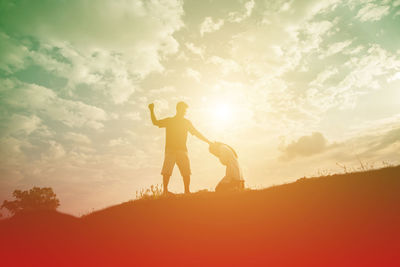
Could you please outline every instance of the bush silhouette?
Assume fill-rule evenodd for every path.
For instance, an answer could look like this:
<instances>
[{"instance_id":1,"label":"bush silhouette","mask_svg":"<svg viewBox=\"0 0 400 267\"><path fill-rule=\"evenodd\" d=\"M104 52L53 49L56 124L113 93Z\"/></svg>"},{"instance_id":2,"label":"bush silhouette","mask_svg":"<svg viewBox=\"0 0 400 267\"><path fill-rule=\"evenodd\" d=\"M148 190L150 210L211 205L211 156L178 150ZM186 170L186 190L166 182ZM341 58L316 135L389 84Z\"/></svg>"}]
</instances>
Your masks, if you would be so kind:
<instances>
[{"instance_id":1,"label":"bush silhouette","mask_svg":"<svg viewBox=\"0 0 400 267\"><path fill-rule=\"evenodd\" d=\"M50 187L41 188L37 187L33 187L32 189L24 191L18 190L13 191L13 196L17 199L13 201L4 201L1 207L9 210L12 214L16 214L23 211L48 210L56 210L59 205L60 205L60 201L57 199L56 195Z\"/></svg>"}]
</instances>

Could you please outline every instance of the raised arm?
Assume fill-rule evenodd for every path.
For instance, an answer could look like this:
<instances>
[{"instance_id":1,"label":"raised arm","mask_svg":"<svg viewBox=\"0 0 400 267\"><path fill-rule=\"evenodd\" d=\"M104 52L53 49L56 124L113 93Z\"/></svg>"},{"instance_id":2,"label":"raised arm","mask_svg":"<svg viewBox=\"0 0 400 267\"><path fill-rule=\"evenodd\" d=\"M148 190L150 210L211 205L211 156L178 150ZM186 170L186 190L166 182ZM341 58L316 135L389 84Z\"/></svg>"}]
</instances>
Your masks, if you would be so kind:
<instances>
[{"instance_id":1,"label":"raised arm","mask_svg":"<svg viewBox=\"0 0 400 267\"><path fill-rule=\"evenodd\" d=\"M148 105L149 111L150 109L151 120L153 124L153 125L158 126L159 124L159 122L156 117L154 111L154 104L152 103Z\"/></svg>"}]
</instances>

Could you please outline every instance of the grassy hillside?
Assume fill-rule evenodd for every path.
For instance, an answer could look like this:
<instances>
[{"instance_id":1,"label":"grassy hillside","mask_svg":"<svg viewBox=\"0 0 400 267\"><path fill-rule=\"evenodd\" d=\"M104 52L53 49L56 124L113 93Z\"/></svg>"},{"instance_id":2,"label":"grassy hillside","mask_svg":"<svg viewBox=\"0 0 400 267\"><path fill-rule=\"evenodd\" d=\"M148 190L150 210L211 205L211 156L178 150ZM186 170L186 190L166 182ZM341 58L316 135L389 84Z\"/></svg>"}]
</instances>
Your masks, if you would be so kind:
<instances>
[{"instance_id":1,"label":"grassy hillside","mask_svg":"<svg viewBox=\"0 0 400 267\"><path fill-rule=\"evenodd\" d=\"M154 200L140 200L126 203L101 210L80 218L54 212L46 212L22 215L0 222L1 250L1 261L6 264L37 266L74 266L78 265L111 266L123 265L132 266L234 266L384 266L400 266L400 166L365 172L299 180L292 183L260 190L226 194L205 193Z\"/></svg>"}]
</instances>

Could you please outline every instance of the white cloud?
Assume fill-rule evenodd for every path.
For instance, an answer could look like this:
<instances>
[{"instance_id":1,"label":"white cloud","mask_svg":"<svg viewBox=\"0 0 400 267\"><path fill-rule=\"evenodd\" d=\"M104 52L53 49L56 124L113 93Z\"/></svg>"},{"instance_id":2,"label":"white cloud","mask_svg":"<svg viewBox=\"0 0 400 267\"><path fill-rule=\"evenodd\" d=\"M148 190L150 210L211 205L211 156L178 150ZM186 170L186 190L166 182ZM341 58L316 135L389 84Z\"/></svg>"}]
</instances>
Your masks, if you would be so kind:
<instances>
[{"instance_id":1,"label":"white cloud","mask_svg":"<svg viewBox=\"0 0 400 267\"><path fill-rule=\"evenodd\" d=\"M305 44L305 46L309 48L305 51L309 51L312 49L318 48L321 43L323 39L323 35L327 34L329 31L335 24L335 22L332 22L324 20L325 21L322 21L306 23L303 27L304 32L308 35L309 38Z\"/></svg>"},{"instance_id":2,"label":"white cloud","mask_svg":"<svg viewBox=\"0 0 400 267\"><path fill-rule=\"evenodd\" d=\"M363 57L356 57L349 59L351 60L345 64L352 70L346 77L338 86L347 89L362 88L376 88L379 86L376 78L385 75L391 74L400 69L400 60L394 55L382 48L378 45L372 45L367 51L367 55Z\"/></svg>"},{"instance_id":3,"label":"white cloud","mask_svg":"<svg viewBox=\"0 0 400 267\"><path fill-rule=\"evenodd\" d=\"M108 119L106 113L103 109L83 103L84 102L66 99L60 97L51 90L47 88L33 84L27 84L19 82L10 88L3 88L7 90L7 98L2 102L10 106L23 108L27 111L47 118L48 119L61 122L70 127L86 127L94 129L101 129L103 126L102 122Z\"/></svg>"},{"instance_id":4,"label":"white cloud","mask_svg":"<svg viewBox=\"0 0 400 267\"><path fill-rule=\"evenodd\" d=\"M398 72L394 74L386 80L389 82L396 81L396 80L400 80L400 72Z\"/></svg>"},{"instance_id":5,"label":"white cloud","mask_svg":"<svg viewBox=\"0 0 400 267\"><path fill-rule=\"evenodd\" d=\"M61 158L65 156L66 154L66 153L62 145L52 140L51 140L47 143L49 144L49 148L45 156L46 159L51 160L56 160Z\"/></svg>"},{"instance_id":6,"label":"white cloud","mask_svg":"<svg viewBox=\"0 0 400 267\"><path fill-rule=\"evenodd\" d=\"M80 133L70 132L69 132L64 135L64 137L65 139L73 142L79 144L90 144L92 143L90 139L85 135Z\"/></svg>"},{"instance_id":7,"label":"white cloud","mask_svg":"<svg viewBox=\"0 0 400 267\"><path fill-rule=\"evenodd\" d=\"M111 1L103 0L90 0L86 2L76 1L58 2L38 1L34 3L28 2L21 2L15 5L8 5L3 12L4 19L8 19L12 29L22 33L28 33L39 37L43 40L57 40L62 42L66 41L77 47L79 51L90 52L96 47L117 52L133 52L133 54L125 54L125 56L137 59L141 57L141 53L151 57L161 50L169 52L168 48L175 50L177 45L171 35L183 25L181 18L183 14L182 2L177 0L157 1L131 1L127 2L122 0ZM30 10L28 16L17 16L25 10ZM64 16L58 16L61 11ZM152 44L150 50L147 45Z\"/></svg>"},{"instance_id":8,"label":"white cloud","mask_svg":"<svg viewBox=\"0 0 400 267\"><path fill-rule=\"evenodd\" d=\"M338 42L331 44L328 48L326 52L323 56L324 59L324 57L328 57L332 55L333 55L342 51L352 43L352 41L350 40L345 40L347 41Z\"/></svg>"},{"instance_id":9,"label":"white cloud","mask_svg":"<svg viewBox=\"0 0 400 267\"><path fill-rule=\"evenodd\" d=\"M35 60L42 63L44 68L58 68L58 73L67 78L71 87L79 83L97 84L110 92L111 99L117 104L125 102L134 91L134 84L152 71L163 71L162 59L178 51L179 45L172 35L182 27L183 2L179 0L132 1L116 0L118 1L98 0L81 1L75 0L66 2L51 2L47 1L25 2L19 2L14 5L4 6L0 12L0 22L7 24L7 30L17 33L22 36L33 36L39 40L41 47L60 49L60 53L72 64L59 63L60 66L54 66L53 62L40 51L31 53ZM7 59L8 65L17 65L21 63L15 60ZM31 10L26 15L25 10ZM107 77L111 73L111 77Z\"/></svg>"},{"instance_id":10,"label":"white cloud","mask_svg":"<svg viewBox=\"0 0 400 267\"><path fill-rule=\"evenodd\" d=\"M200 26L200 33L202 37L205 34L203 33L208 33L213 32L218 30L223 26L224 22L224 20L220 19L217 21L215 23L211 17L206 17Z\"/></svg>"},{"instance_id":11,"label":"white cloud","mask_svg":"<svg viewBox=\"0 0 400 267\"><path fill-rule=\"evenodd\" d=\"M245 8L245 12L241 14L238 12L230 12L227 20L231 22L235 22L237 23L241 22L245 19L251 16L253 9L255 5L255 1L253 0L249 0L251 1L246 2L244 6Z\"/></svg>"},{"instance_id":12,"label":"white cloud","mask_svg":"<svg viewBox=\"0 0 400 267\"><path fill-rule=\"evenodd\" d=\"M19 45L17 41L12 39L12 38L3 32L0 31L0 70L2 70L9 74L15 70L23 68L26 64L23 59L28 55L28 50L25 46Z\"/></svg>"},{"instance_id":13,"label":"white cloud","mask_svg":"<svg viewBox=\"0 0 400 267\"><path fill-rule=\"evenodd\" d=\"M362 45L358 45L358 46L354 48L350 48L346 49L343 53L349 55L355 55L361 52L364 48Z\"/></svg>"},{"instance_id":14,"label":"white cloud","mask_svg":"<svg viewBox=\"0 0 400 267\"><path fill-rule=\"evenodd\" d=\"M102 122L107 119L107 115L104 110L94 106L91 106L79 101L74 101L58 98L54 103L54 104L47 108L48 114L51 114L52 119L62 121L66 125L73 127L83 127L85 126L89 128L98 130L103 128L104 126Z\"/></svg>"},{"instance_id":15,"label":"white cloud","mask_svg":"<svg viewBox=\"0 0 400 267\"><path fill-rule=\"evenodd\" d=\"M205 49L204 47L200 47L196 46L192 43L185 43L186 48L191 52L194 54L199 55L202 59L204 56Z\"/></svg>"},{"instance_id":16,"label":"white cloud","mask_svg":"<svg viewBox=\"0 0 400 267\"><path fill-rule=\"evenodd\" d=\"M124 146L129 144L130 143L126 140L122 138L118 138L116 139L111 139L109 142L109 146L113 147L118 146Z\"/></svg>"},{"instance_id":17,"label":"white cloud","mask_svg":"<svg viewBox=\"0 0 400 267\"><path fill-rule=\"evenodd\" d=\"M275 13L279 12L281 17L280 18L284 24L288 23L289 25L296 26L312 20L316 15L326 13L335 9L342 0L304 0L302 1L292 1L277 5L277 10L269 8L271 12ZM265 12L267 16L273 16L269 12ZM270 6L268 0L264 5Z\"/></svg>"},{"instance_id":18,"label":"white cloud","mask_svg":"<svg viewBox=\"0 0 400 267\"><path fill-rule=\"evenodd\" d=\"M200 82L201 78L201 75L199 71L198 73L198 71L191 68L187 68L185 72L186 76L194 79L195 81Z\"/></svg>"},{"instance_id":19,"label":"white cloud","mask_svg":"<svg viewBox=\"0 0 400 267\"><path fill-rule=\"evenodd\" d=\"M309 85L314 86L323 86L324 82L334 75L338 73L338 69L335 67L331 68L329 68L324 70L318 74L317 78L309 83Z\"/></svg>"},{"instance_id":20,"label":"white cloud","mask_svg":"<svg viewBox=\"0 0 400 267\"><path fill-rule=\"evenodd\" d=\"M22 153L22 149L25 148L31 148L32 146L27 139L25 139L18 137L18 138L10 136L8 136L0 138L0 161L3 167L3 171L5 169L7 165L13 167L10 169L13 169L24 161L25 157L24 153Z\"/></svg>"},{"instance_id":21,"label":"white cloud","mask_svg":"<svg viewBox=\"0 0 400 267\"><path fill-rule=\"evenodd\" d=\"M342 0L323 0L321 1L310 1L312 2L311 6L309 10L310 13L309 14L310 17L317 15L316 14L334 10L341 1Z\"/></svg>"},{"instance_id":22,"label":"white cloud","mask_svg":"<svg viewBox=\"0 0 400 267\"><path fill-rule=\"evenodd\" d=\"M325 84L330 77L339 73L340 70L329 68L319 74L316 79L309 84L311 87L306 90L306 95L305 102L315 109L314 112L322 112L334 107L342 109L354 108L357 100L360 96L381 88L384 80L390 80L396 72L396 70L400 70L400 60L396 56L376 45L373 45L367 50L367 54L361 57L354 56L342 66L342 70L346 75L339 81L333 84Z\"/></svg>"},{"instance_id":23,"label":"white cloud","mask_svg":"<svg viewBox=\"0 0 400 267\"><path fill-rule=\"evenodd\" d=\"M356 16L360 21L377 21L389 13L390 7L388 6L378 5L371 3L367 3L366 5L359 10Z\"/></svg>"},{"instance_id":24,"label":"white cloud","mask_svg":"<svg viewBox=\"0 0 400 267\"><path fill-rule=\"evenodd\" d=\"M28 109L39 109L46 108L46 105L55 98L57 97L55 93L51 90L47 88L33 84L27 84L20 82L16 82L8 87L4 87L4 93L8 92L7 93L7 98L4 99L4 102L11 106L20 107Z\"/></svg>"},{"instance_id":25,"label":"white cloud","mask_svg":"<svg viewBox=\"0 0 400 267\"><path fill-rule=\"evenodd\" d=\"M109 87L110 93L113 99L114 103L119 104L126 102L129 98L135 91L135 85L133 80L129 78L129 73L122 69L117 70L119 71L114 71L114 81Z\"/></svg>"},{"instance_id":26,"label":"white cloud","mask_svg":"<svg viewBox=\"0 0 400 267\"><path fill-rule=\"evenodd\" d=\"M213 56L208 59L208 61L211 63L220 66L221 70L223 75L226 75L232 72L236 72L240 70L240 66L234 60L230 59L225 59L217 56Z\"/></svg>"},{"instance_id":27,"label":"white cloud","mask_svg":"<svg viewBox=\"0 0 400 267\"><path fill-rule=\"evenodd\" d=\"M136 70L132 71L131 62L125 58L112 51L102 50L98 49L87 55L80 53L69 45L59 44L53 44L62 49L60 52L65 58L67 58L73 63L56 71L61 77L68 73L68 86L72 91L79 84L86 84L91 86L104 93L107 99L111 99L114 104L121 104L127 101L131 95L135 92L138 82L149 73L150 70L157 70L161 72L162 68L157 68L147 65L146 61L138 61Z\"/></svg>"},{"instance_id":28,"label":"white cloud","mask_svg":"<svg viewBox=\"0 0 400 267\"><path fill-rule=\"evenodd\" d=\"M176 92L176 88L172 86L163 86L163 87L156 89L151 89L149 92L153 95L157 96L163 94L174 93Z\"/></svg>"},{"instance_id":29,"label":"white cloud","mask_svg":"<svg viewBox=\"0 0 400 267\"><path fill-rule=\"evenodd\" d=\"M337 24L337 20L330 21L324 20L309 22L307 21L302 24L285 28L286 36L281 39L280 49L276 53L277 60L279 60L279 68L281 69L274 68L280 72L286 72L295 69L301 64L305 56L309 56L313 53L320 53L321 49L320 49L325 37L329 35L333 28ZM308 67L306 64L301 67L306 71Z\"/></svg>"},{"instance_id":30,"label":"white cloud","mask_svg":"<svg viewBox=\"0 0 400 267\"><path fill-rule=\"evenodd\" d=\"M28 116L18 114L14 114L7 120L6 124L6 128L3 134L10 135L29 135L33 132L37 130L40 126L42 122L40 118L34 115Z\"/></svg>"},{"instance_id":31,"label":"white cloud","mask_svg":"<svg viewBox=\"0 0 400 267\"><path fill-rule=\"evenodd\" d=\"M129 119L134 121L138 121L142 120L142 119L139 112L131 112L126 114L125 113L125 117Z\"/></svg>"},{"instance_id":32,"label":"white cloud","mask_svg":"<svg viewBox=\"0 0 400 267\"><path fill-rule=\"evenodd\" d=\"M155 109L162 112L168 110L169 108L169 104L167 100L163 99L158 99L154 101L155 107ZM147 100L146 101L147 103Z\"/></svg>"}]
</instances>

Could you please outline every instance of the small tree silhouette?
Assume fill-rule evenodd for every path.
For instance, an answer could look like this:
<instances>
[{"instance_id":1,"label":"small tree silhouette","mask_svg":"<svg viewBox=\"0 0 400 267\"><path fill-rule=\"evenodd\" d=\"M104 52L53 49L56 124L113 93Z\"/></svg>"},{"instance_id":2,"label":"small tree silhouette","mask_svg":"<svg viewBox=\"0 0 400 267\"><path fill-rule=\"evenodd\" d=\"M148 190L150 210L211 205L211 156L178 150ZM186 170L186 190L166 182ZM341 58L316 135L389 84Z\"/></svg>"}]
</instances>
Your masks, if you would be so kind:
<instances>
[{"instance_id":1,"label":"small tree silhouette","mask_svg":"<svg viewBox=\"0 0 400 267\"><path fill-rule=\"evenodd\" d=\"M18 190L13 191L13 195L17 200L11 201L5 200L0 208L5 208L9 210L12 214L16 214L23 211L44 210L56 210L60 203L56 196L51 187L44 188L34 187L32 189L24 191Z\"/></svg>"}]
</instances>

